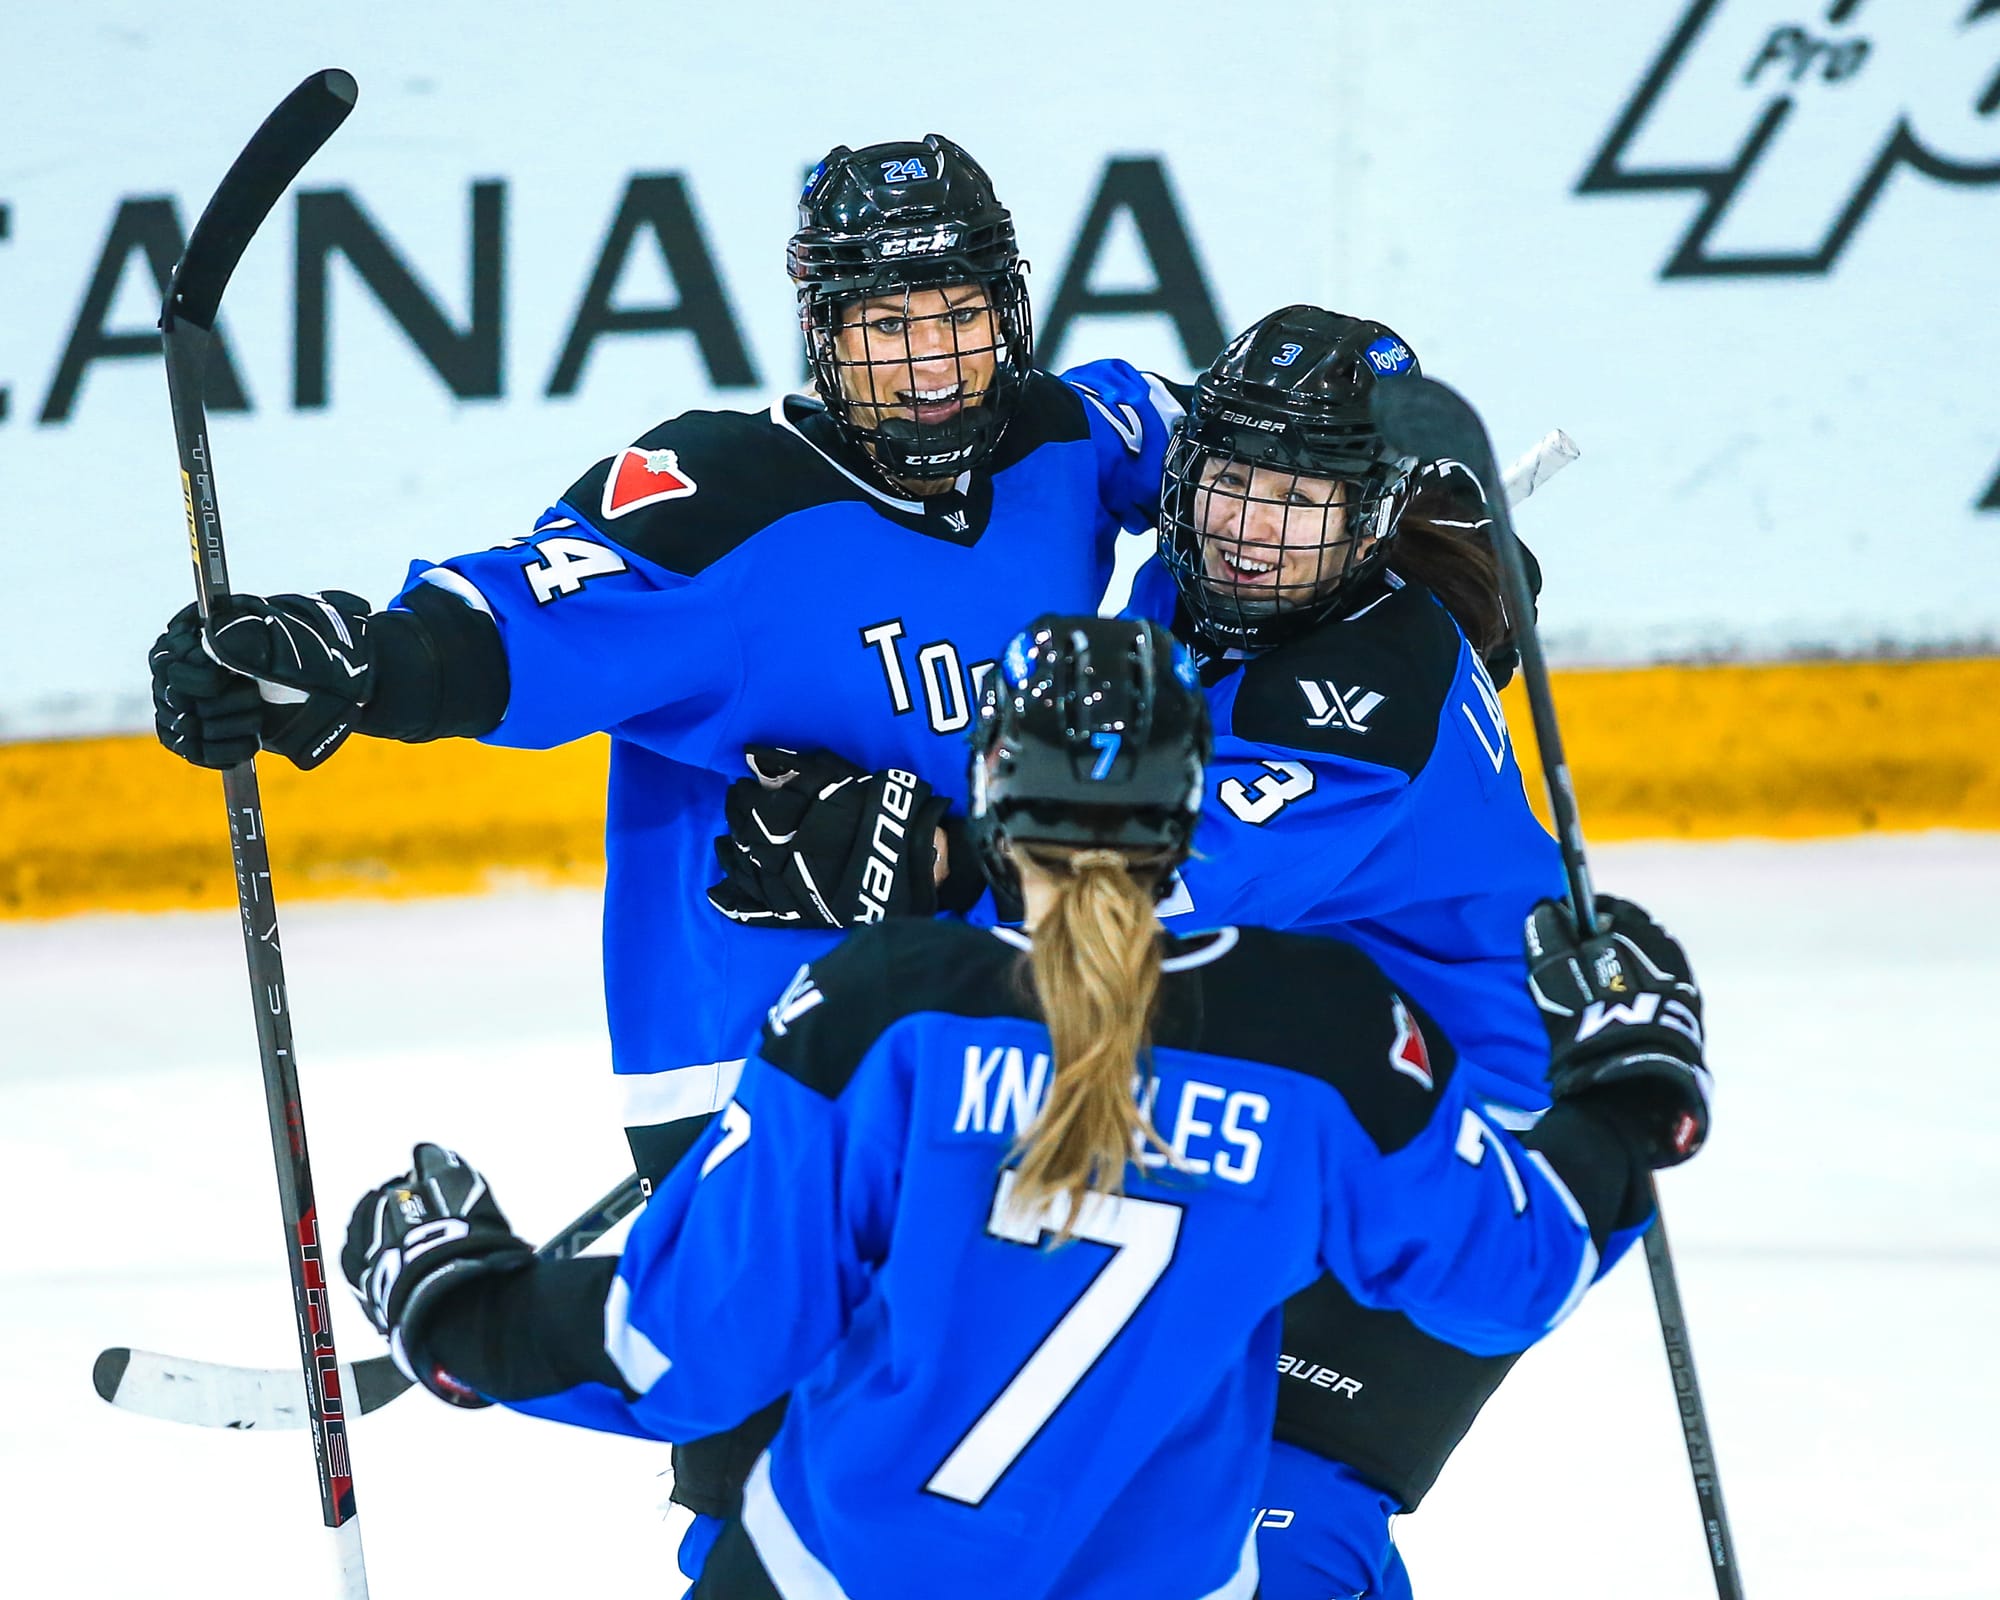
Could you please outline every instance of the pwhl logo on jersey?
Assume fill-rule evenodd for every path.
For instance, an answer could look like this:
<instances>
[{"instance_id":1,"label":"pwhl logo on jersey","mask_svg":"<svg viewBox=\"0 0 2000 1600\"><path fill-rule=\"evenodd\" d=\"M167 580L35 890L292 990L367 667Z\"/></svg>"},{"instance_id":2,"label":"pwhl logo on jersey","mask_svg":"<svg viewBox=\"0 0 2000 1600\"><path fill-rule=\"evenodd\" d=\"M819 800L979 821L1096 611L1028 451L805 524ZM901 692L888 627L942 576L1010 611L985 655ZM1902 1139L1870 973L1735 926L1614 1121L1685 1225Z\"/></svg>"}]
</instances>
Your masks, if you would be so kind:
<instances>
[{"instance_id":1,"label":"pwhl logo on jersey","mask_svg":"<svg viewBox=\"0 0 2000 1600\"><path fill-rule=\"evenodd\" d=\"M1318 728L1337 726L1358 733L1367 733L1367 718L1386 700L1384 695L1359 686L1343 691L1332 680L1297 679L1308 706L1307 726Z\"/></svg>"},{"instance_id":2,"label":"pwhl logo on jersey","mask_svg":"<svg viewBox=\"0 0 2000 1600\"><path fill-rule=\"evenodd\" d=\"M1661 278L1819 276L1830 274L1890 179L1906 166L1929 180L1970 189L2000 184L2000 0L1828 0L1816 7L1789 0L1695 0L1638 83L1577 186L1578 195L1692 192L1702 200L1661 270ZM1977 509L2000 512L2000 476L1985 489ZM1998 193L1967 196L1966 202L2000 211Z\"/></svg>"}]
</instances>

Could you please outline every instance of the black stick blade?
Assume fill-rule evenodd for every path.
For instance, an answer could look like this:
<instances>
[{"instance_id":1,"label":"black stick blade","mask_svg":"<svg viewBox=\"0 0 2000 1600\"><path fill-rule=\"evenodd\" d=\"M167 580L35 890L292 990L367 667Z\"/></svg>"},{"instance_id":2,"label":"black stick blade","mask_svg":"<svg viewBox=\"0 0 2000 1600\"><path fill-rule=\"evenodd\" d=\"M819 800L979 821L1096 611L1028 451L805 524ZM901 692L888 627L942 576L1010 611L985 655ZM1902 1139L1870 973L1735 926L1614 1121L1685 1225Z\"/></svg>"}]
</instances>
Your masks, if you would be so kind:
<instances>
[{"instance_id":1,"label":"black stick blade","mask_svg":"<svg viewBox=\"0 0 2000 1600\"><path fill-rule=\"evenodd\" d=\"M352 74L333 67L313 74L291 92L268 116L233 163L194 228L163 305L161 327L168 330L178 320L212 330L224 289L250 240L283 193L353 109L359 89Z\"/></svg>"},{"instance_id":2,"label":"black stick blade","mask_svg":"<svg viewBox=\"0 0 2000 1600\"><path fill-rule=\"evenodd\" d=\"M1420 377L1405 377L1376 383L1371 398L1371 414L1386 440L1395 451L1427 461L1447 458L1461 462L1490 490L1499 483L1489 436L1475 410L1459 393L1439 381ZM1504 494L1498 497L1504 507Z\"/></svg>"},{"instance_id":3,"label":"black stick blade","mask_svg":"<svg viewBox=\"0 0 2000 1600\"><path fill-rule=\"evenodd\" d=\"M1492 526L1491 536L1510 616L1532 616L1534 599L1519 555L1511 512L1487 428L1472 404L1450 386L1426 377L1401 377L1376 383L1370 398L1371 415L1392 449L1422 461L1455 460L1470 470L1485 489Z\"/></svg>"},{"instance_id":4,"label":"black stick blade","mask_svg":"<svg viewBox=\"0 0 2000 1600\"><path fill-rule=\"evenodd\" d=\"M371 1413L393 1400L411 1387L411 1381L400 1372L389 1356L377 1356L355 1363L352 1369L354 1402L359 1414Z\"/></svg>"}]
</instances>

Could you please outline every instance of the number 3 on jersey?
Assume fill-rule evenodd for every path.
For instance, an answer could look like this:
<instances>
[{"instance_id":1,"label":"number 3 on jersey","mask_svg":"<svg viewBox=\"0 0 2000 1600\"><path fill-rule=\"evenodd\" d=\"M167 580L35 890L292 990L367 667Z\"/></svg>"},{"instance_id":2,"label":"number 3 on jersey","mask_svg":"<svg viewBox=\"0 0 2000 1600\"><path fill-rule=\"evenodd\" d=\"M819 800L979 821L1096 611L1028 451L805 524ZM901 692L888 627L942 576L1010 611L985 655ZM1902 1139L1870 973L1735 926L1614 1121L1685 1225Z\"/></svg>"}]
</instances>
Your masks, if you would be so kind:
<instances>
[{"instance_id":1,"label":"number 3 on jersey","mask_svg":"<svg viewBox=\"0 0 2000 1600\"><path fill-rule=\"evenodd\" d=\"M1237 778L1226 779L1218 785L1217 795L1230 812L1247 823L1262 826L1289 804L1312 792L1317 782L1310 766L1295 761L1266 761L1261 763L1269 771L1248 786Z\"/></svg>"},{"instance_id":2,"label":"number 3 on jersey","mask_svg":"<svg viewBox=\"0 0 2000 1600\"><path fill-rule=\"evenodd\" d=\"M1113 1247L1112 1256L928 1479L927 1491L973 1506L981 1504L997 1482L1028 1447L1135 1314L1172 1261L1182 1219L1182 1207L1171 1202L1092 1194L1086 1200L1072 1237ZM1010 1168L1000 1174L986 1232L1009 1242L1039 1249L1045 1235L1060 1232L1069 1203L1067 1195L1056 1195L1030 1214L1016 1209L1012 1199L1016 1174Z\"/></svg>"}]
</instances>

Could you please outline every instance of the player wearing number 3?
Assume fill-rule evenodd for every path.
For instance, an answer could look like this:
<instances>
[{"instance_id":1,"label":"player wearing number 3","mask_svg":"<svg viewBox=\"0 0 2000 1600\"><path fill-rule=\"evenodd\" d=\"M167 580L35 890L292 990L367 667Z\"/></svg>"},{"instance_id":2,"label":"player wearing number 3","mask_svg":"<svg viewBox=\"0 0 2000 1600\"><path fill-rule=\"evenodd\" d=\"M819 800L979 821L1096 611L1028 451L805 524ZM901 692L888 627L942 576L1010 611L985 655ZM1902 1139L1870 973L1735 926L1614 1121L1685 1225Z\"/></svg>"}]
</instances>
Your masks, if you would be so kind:
<instances>
[{"instance_id":1,"label":"player wearing number 3","mask_svg":"<svg viewBox=\"0 0 2000 1600\"><path fill-rule=\"evenodd\" d=\"M1352 944L1240 927L1167 937L1153 904L1190 847L1211 739L1192 659L1154 624L1048 616L1014 641L986 686L972 751L972 816L988 872L1019 885L1027 931L908 919L866 929L799 973L774 1006L731 1100L646 1209L619 1259L536 1263L474 1171L435 1145L356 1208L342 1261L366 1311L416 1380L461 1405L496 1399L582 1426L676 1438L721 1429L786 1391L793 1404L694 1588L695 1600L1249 1598L1258 1583L1255 1524L1276 1394L1281 1302L1323 1272L1471 1351L1518 1350L1564 1317L1594 1277L1604 1242L1643 1205L1645 1167L1665 1132L1654 1089L1701 1076L1699 1050L1635 1045L1627 1023L1555 1031L1550 1113L1519 1143L1484 1118L1445 1035ZM1678 947L1633 911L1620 924L1646 944L1579 950L1554 906L1537 913L1534 952L1556 995L1603 1012L1604 985L1671 1007L1688 975Z\"/></svg>"}]
</instances>

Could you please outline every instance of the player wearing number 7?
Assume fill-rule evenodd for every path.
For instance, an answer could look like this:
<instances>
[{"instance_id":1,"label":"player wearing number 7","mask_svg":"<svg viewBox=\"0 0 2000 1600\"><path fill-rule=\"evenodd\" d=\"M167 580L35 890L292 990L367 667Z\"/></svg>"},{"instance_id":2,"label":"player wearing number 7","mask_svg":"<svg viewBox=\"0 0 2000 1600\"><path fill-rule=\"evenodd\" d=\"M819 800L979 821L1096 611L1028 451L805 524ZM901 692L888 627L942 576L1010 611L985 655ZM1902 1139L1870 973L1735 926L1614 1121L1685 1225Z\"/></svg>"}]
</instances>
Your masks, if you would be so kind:
<instances>
[{"instance_id":1,"label":"player wearing number 7","mask_svg":"<svg viewBox=\"0 0 2000 1600\"><path fill-rule=\"evenodd\" d=\"M1488 543L1483 487L1456 462L1415 467L1373 425L1369 395L1418 371L1411 345L1382 323L1297 304L1259 318L1204 373L1166 455L1160 555L1137 575L1129 613L1165 623L1195 652L1217 740L1194 850L1160 912L1173 929L1247 922L1356 944L1444 1028L1463 1058L1462 1075L1518 1125L1547 1104L1547 1036L1530 993L1519 929L1535 903L1563 891L1558 848L1529 807L1497 695L1513 652ZM1396 1514L1414 1512L1515 1357L1468 1350L1356 1298L1331 1274L1300 1294L1285 1313L1277 1435L1262 1503L1271 1509L1260 1548L1265 1600L1408 1597L1411 1583L1390 1534ZM729 797L728 879L711 896L737 916L760 895L772 912L795 881L850 882L862 783L776 788L740 781ZM826 759L801 752L790 764L813 773Z\"/></svg>"},{"instance_id":2,"label":"player wearing number 7","mask_svg":"<svg viewBox=\"0 0 2000 1600\"><path fill-rule=\"evenodd\" d=\"M863 930L799 973L774 1006L731 1100L641 1216L621 1257L541 1265L509 1229L479 1174L433 1144L356 1208L342 1264L372 1320L418 1382L463 1405L493 1399L581 1425L666 1438L716 1431L789 1391L791 1409L703 1570L694 1598L1188 1600L1255 1592L1257 1501L1275 1408L1281 1303L1323 1272L1470 1351L1514 1351L1562 1320L1595 1275L1604 1241L1643 1208L1648 1154L1663 1139L1661 1083L1705 1082L1698 1046L1636 1043L1632 1019L1674 1006L1688 975L1677 946L1646 922L1644 961L1579 951L1553 907L1537 913L1535 956L1552 996L1592 1021L1556 1038L1550 1112L1518 1143L1483 1117L1443 1033L1353 944L1238 927L1169 937L1153 908L1192 837L1211 737L1191 658L1156 624L1047 616L1011 644L987 684L973 742L972 811L987 871L1023 891L1027 932L906 919ZM1600 989L1615 971L1620 1004L1606 1009Z\"/></svg>"}]
</instances>

